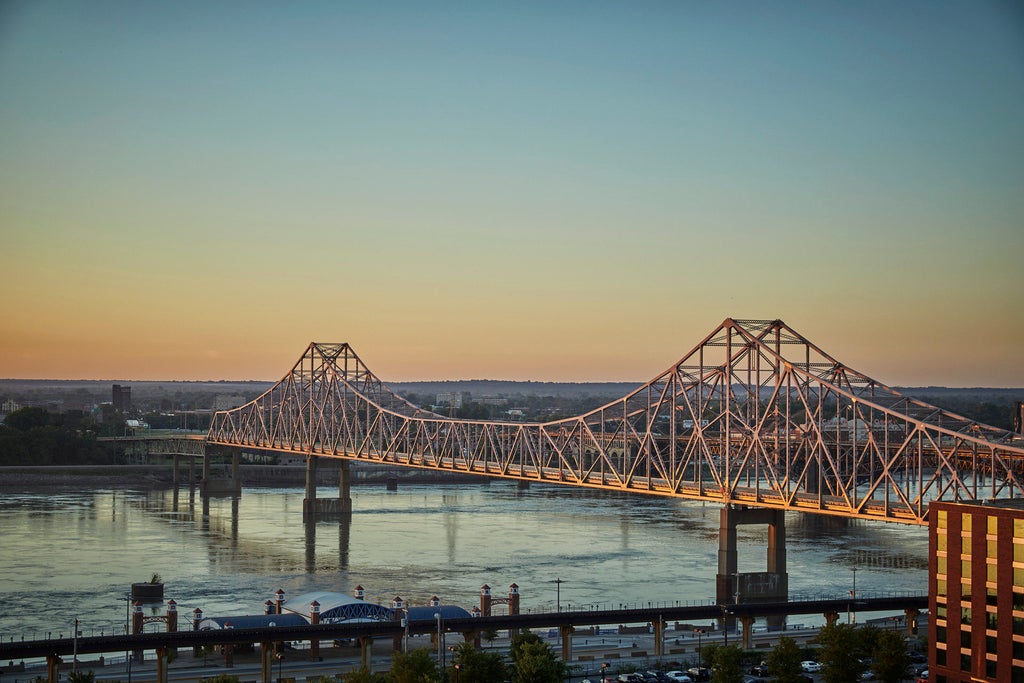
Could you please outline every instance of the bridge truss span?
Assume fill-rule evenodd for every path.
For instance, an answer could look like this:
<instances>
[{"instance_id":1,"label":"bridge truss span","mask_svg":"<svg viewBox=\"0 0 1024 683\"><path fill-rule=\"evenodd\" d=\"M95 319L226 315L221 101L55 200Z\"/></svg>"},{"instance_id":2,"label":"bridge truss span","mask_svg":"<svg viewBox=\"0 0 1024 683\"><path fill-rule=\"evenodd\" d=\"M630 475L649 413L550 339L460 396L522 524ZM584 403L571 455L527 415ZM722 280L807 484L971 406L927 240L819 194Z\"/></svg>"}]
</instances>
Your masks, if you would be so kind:
<instances>
[{"instance_id":1,"label":"bridge truss span","mask_svg":"<svg viewBox=\"0 0 1024 683\"><path fill-rule=\"evenodd\" d=\"M788 510L924 524L929 501L1020 497L1024 466L1024 440L1021 435L977 423L909 397L843 365L782 322L726 319L676 364L626 396L580 416L543 423L456 420L423 410L394 393L366 367L349 345L312 343L287 375L263 395L242 407L214 414L208 443L491 476Z\"/></svg>"}]
</instances>

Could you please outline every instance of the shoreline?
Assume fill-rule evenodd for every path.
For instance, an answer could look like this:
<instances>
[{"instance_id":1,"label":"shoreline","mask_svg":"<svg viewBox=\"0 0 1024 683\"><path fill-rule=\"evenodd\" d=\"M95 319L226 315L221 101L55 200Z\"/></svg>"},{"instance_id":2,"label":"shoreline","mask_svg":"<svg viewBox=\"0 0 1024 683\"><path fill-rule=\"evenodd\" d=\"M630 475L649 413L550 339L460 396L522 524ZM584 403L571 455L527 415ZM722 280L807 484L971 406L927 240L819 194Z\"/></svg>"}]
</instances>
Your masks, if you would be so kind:
<instances>
[{"instance_id":1,"label":"shoreline","mask_svg":"<svg viewBox=\"0 0 1024 683\"><path fill-rule=\"evenodd\" d=\"M9 489L78 486L127 486L156 489L174 485L171 465L86 465L74 466L60 465L56 466L0 466L0 490ZM485 483L491 477L454 473L443 473L398 467L370 465L353 467L352 486L375 485L387 485L391 482L410 484L464 483L470 482ZM240 470L242 487L304 487L306 473L305 466L260 465L242 464ZM323 468L317 471L317 486L337 486L338 472L337 468ZM198 486L200 479L189 481L187 468L180 468L178 487Z\"/></svg>"}]
</instances>

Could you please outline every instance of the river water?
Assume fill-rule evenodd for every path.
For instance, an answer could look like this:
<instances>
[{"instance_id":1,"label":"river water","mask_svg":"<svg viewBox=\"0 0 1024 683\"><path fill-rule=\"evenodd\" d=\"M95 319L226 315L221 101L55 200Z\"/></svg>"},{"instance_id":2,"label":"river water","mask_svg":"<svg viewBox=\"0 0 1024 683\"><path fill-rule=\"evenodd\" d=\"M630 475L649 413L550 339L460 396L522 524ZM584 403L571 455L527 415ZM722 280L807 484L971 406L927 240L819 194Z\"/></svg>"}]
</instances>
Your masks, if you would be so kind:
<instances>
[{"instance_id":1,"label":"river water","mask_svg":"<svg viewBox=\"0 0 1024 683\"><path fill-rule=\"evenodd\" d=\"M537 485L521 491L513 481L441 485L402 485L397 492L370 485L353 487L354 512L348 525L333 521L302 524L302 489L246 488L239 498L211 498L205 515L202 497L187 488L143 491L127 489L6 491L0 500L0 637L4 639L70 636L76 617L84 636L123 631L130 585L161 574L167 598L177 601L183 629L197 606L208 616L258 614L279 588L292 597L314 589L350 593L360 583L368 600L388 604L397 595L421 605L437 594L445 604L478 605L481 584L488 583L496 597L504 596L513 581L520 587L523 612L585 607L614 608L627 604L707 604L714 601L720 507L697 502ZM925 592L927 588L927 529L922 527L790 513L786 517L790 598L847 596L855 583L858 596ZM740 529L739 571L766 571L767 528L743 525ZM822 618L796 617L798 623L819 624ZM317 495L337 496L337 488L324 488Z\"/></svg>"}]
</instances>

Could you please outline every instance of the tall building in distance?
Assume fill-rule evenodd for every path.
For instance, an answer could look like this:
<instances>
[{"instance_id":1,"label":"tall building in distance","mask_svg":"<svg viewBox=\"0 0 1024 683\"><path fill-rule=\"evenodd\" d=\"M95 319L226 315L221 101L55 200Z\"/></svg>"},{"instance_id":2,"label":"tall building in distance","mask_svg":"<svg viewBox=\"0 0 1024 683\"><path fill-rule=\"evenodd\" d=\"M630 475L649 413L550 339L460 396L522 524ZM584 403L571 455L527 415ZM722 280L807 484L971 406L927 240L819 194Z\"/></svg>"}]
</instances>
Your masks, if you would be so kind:
<instances>
[{"instance_id":1,"label":"tall building in distance","mask_svg":"<svg viewBox=\"0 0 1024 683\"><path fill-rule=\"evenodd\" d=\"M120 412L125 413L129 411L131 407L131 387L114 384L112 387L112 404L114 409Z\"/></svg>"},{"instance_id":2,"label":"tall building in distance","mask_svg":"<svg viewBox=\"0 0 1024 683\"><path fill-rule=\"evenodd\" d=\"M1003 683L1024 683L1024 498L960 503L933 502L930 506L929 521L930 566L929 579L929 634L930 650L929 673L936 683L991 681Z\"/></svg>"}]
</instances>

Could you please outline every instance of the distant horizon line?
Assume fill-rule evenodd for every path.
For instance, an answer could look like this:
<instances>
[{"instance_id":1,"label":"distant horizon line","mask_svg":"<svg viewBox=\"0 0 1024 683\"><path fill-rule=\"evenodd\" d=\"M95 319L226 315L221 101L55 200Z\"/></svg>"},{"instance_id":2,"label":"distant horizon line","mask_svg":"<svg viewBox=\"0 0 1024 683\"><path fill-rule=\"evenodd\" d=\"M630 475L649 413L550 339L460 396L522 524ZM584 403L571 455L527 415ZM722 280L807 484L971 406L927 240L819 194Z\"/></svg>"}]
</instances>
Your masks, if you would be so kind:
<instances>
[{"instance_id":1,"label":"distant horizon line","mask_svg":"<svg viewBox=\"0 0 1024 683\"><path fill-rule=\"evenodd\" d=\"M111 379L25 378L8 377L0 379L0 383L17 382L43 382L125 384L135 383L210 384L276 384L282 380L240 379ZM392 385L460 383L484 382L518 384L608 385L628 385L643 386L649 381L611 380L530 380L473 378L469 379L388 380L380 379L385 384ZM1024 391L1024 387L1012 386L956 385L886 385L898 389L939 389Z\"/></svg>"}]
</instances>

